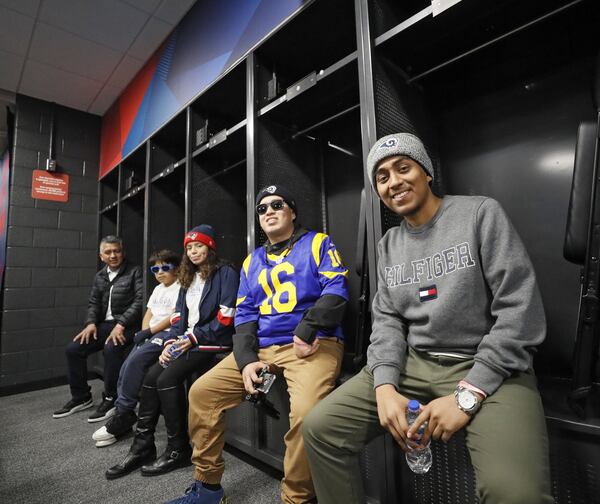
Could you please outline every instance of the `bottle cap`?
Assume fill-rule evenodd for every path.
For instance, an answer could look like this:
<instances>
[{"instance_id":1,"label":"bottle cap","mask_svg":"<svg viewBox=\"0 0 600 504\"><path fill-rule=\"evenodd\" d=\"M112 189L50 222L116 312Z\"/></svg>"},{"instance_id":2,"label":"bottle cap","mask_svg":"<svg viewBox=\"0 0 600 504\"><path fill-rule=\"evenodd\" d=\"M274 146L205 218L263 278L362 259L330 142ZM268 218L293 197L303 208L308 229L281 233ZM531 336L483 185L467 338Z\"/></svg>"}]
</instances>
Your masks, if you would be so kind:
<instances>
[{"instance_id":1,"label":"bottle cap","mask_svg":"<svg viewBox=\"0 0 600 504\"><path fill-rule=\"evenodd\" d=\"M410 400L408 404L408 409L412 411L419 411L420 409L420 405L419 401L412 399L414 400Z\"/></svg>"}]
</instances>

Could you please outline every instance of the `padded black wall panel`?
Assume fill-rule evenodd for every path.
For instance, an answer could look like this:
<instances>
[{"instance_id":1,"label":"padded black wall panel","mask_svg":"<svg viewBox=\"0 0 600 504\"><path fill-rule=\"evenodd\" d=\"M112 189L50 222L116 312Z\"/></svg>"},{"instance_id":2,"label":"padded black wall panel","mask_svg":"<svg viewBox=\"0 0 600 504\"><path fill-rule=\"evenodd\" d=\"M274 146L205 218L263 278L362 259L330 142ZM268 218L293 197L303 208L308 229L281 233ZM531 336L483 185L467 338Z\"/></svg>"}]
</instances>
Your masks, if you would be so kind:
<instances>
[{"instance_id":1,"label":"padded black wall panel","mask_svg":"<svg viewBox=\"0 0 600 504\"><path fill-rule=\"evenodd\" d=\"M592 187L590 182L593 178L593 174L597 139L597 123L593 121L581 122L578 129L572 182L563 252L565 258L576 264L583 265L586 257L589 222L592 197Z\"/></svg>"},{"instance_id":2,"label":"padded black wall panel","mask_svg":"<svg viewBox=\"0 0 600 504\"><path fill-rule=\"evenodd\" d=\"M452 194L480 194L495 198L502 204L527 248L535 269L547 317L547 337L535 361L536 371L569 377L579 298L579 268L563 259L562 251L572 175L576 135L579 121L593 113L586 69L582 64L555 69L552 73L538 77L535 86L528 91L519 83L477 97L469 96L458 97L440 114L441 154L448 192Z\"/></svg>"}]
</instances>

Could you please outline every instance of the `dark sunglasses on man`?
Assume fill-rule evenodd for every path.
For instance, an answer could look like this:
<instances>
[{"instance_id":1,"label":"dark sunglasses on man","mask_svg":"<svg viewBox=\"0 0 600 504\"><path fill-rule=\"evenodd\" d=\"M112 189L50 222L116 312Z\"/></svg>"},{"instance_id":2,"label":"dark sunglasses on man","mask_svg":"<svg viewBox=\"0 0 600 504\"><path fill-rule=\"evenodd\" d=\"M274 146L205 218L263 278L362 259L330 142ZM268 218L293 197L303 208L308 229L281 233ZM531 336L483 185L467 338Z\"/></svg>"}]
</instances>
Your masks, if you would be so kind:
<instances>
[{"instance_id":1,"label":"dark sunglasses on man","mask_svg":"<svg viewBox=\"0 0 600 504\"><path fill-rule=\"evenodd\" d=\"M167 272L170 271L176 267L172 264L163 264L161 265L154 265L150 267L150 271L155 274L160 272L159 271Z\"/></svg>"},{"instance_id":2,"label":"dark sunglasses on man","mask_svg":"<svg viewBox=\"0 0 600 504\"><path fill-rule=\"evenodd\" d=\"M263 203L256 206L256 213L259 215L264 215L267 211L269 207L275 211L278 211L283 209L285 205L285 201L281 199L282 200L274 200L268 203Z\"/></svg>"}]
</instances>

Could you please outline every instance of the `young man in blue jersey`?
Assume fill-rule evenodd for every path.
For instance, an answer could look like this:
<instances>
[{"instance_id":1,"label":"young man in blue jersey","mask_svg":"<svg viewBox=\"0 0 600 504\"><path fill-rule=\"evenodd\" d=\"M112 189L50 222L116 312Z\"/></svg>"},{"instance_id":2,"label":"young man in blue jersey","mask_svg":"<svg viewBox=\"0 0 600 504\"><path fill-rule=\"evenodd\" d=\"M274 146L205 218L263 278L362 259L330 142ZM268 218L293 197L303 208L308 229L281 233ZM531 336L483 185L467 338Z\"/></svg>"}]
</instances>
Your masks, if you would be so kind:
<instances>
[{"instance_id":1,"label":"young man in blue jersey","mask_svg":"<svg viewBox=\"0 0 600 504\"><path fill-rule=\"evenodd\" d=\"M333 243L327 235L306 230L295 224L297 208L295 200L288 190L278 184L263 188L258 194L256 210L261 227L269 240L249 255L243 263L235 317L236 332L233 338L234 352L193 384L189 394L189 428L194 447L192 461L195 466L195 481L183 497L170 502L215 504L227 502L220 484L224 468L222 456L225 425L224 411L239 405L247 393L256 394L255 386L263 379L258 376L263 367L285 379L290 397L290 429L285 436L284 476L281 487L281 498L284 503L300 504L314 501L315 496L301 433L302 420L315 404L332 390L339 372L343 353L341 322L348 299L347 272Z\"/></svg>"},{"instance_id":2,"label":"young man in blue jersey","mask_svg":"<svg viewBox=\"0 0 600 504\"><path fill-rule=\"evenodd\" d=\"M500 205L491 198L476 196L435 196L430 186L434 176L432 163L420 139L406 132L379 138L368 155L367 170L374 190L389 209L404 218L400 226L391 228L378 244L378 289L372 305L373 325L366 367L316 406L304 421L304 437L319 504L361 504L365 502L357 455L370 440L388 431L403 450L418 441L418 427L426 425L421 443L426 445L430 438L447 442L455 432L465 428L467 445L476 475L478 498L484 504L552 504L549 481L548 444L544 414L531 365L535 348L544 340L546 329L544 312L532 265L523 244ZM420 415L409 429L405 415L409 399L418 399L423 406Z\"/></svg>"}]
</instances>

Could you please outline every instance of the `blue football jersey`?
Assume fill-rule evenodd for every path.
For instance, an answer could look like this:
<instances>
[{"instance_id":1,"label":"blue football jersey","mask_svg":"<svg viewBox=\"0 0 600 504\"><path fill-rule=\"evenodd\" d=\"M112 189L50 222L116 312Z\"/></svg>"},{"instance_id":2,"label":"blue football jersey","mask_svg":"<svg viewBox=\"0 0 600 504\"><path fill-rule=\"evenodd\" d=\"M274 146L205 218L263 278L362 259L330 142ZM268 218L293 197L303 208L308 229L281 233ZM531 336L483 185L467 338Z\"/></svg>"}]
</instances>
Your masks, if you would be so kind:
<instances>
[{"instance_id":1,"label":"blue football jersey","mask_svg":"<svg viewBox=\"0 0 600 504\"><path fill-rule=\"evenodd\" d=\"M280 345L292 343L295 329L302 319L306 310L312 307L321 296L328 294L336 295L348 300L347 277L348 273L335 246L326 234L309 231L298 239L292 246L279 255L267 254L265 248L261 247L252 252L245 260L242 267L235 317L235 326L249 322L258 321L258 329L257 334L260 348L276 344ZM336 337L343 340L342 328L338 326L332 330L318 332L317 337Z\"/></svg>"}]
</instances>

